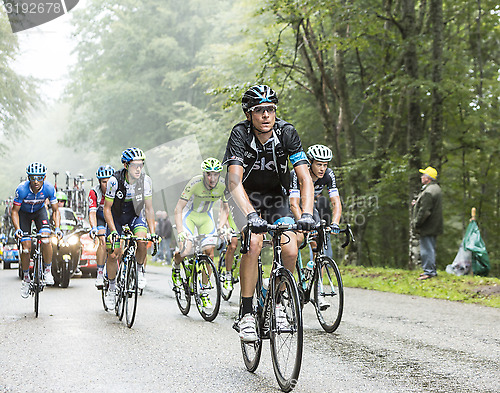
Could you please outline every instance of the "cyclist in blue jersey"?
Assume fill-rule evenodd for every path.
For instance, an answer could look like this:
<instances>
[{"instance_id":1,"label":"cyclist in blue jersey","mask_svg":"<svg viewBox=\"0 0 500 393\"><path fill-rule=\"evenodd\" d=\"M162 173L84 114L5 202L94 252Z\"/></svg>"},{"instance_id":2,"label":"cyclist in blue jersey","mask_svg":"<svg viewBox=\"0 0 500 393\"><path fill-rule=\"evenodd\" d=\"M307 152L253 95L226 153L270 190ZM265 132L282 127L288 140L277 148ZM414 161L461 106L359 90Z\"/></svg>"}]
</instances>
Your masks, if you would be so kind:
<instances>
[{"instance_id":1,"label":"cyclist in blue jersey","mask_svg":"<svg viewBox=\"0 0 500 393\"><path fill-rule=\"evenodd\" d=\"M306 231L312 229L314 222L312 215L313 211L313 186L308 167L308 161L297 132L293 125L276 117L278 98L276 94L269 86L259 85L252 87L242 95L242 109L247 119L233 127L227 144L224 162L227 166L228 188L235 203L253 229L248 253L242 256L240 267L241 296L240 319L238 323L239 334L242 341L248 342L257 341L257 335L252 301L258 277L258 259L263 243L263 232L267 231L267 224L283 222L291 224L295 222L290 211L288 196L290 180L289 161L295 169L300 183L303 212L297 223L298 229ZM295 232L285 232L290 240L283 243L282 252L284 266L293 273L298 251Z\"/></svg>"},{"instance_id":2,"label":"cyclist in blue jersey","mask_svg":"<svg viewBox=\"0 0 500 393\"><path fill-rule=\"evenodd\" d=\"M143 172L146 155L141 149L134 147L122 151L121 161L125 167L117 171L108 179L103 209L103 213L107 226L107 247L111 250L111 244L114 244L114 250L108 254L108 258L106 263L109 282L109 288L105 300L108 309L114 309L116 286L117 261L123 252L117 239L122 232L122 227L127 224L136 237L146 238L148 228L153 238L155 238L155 215L152 200L152 182L150 177ZM138 288L143 289L146 284L144 265L147 254L147 243L139 240L137 247L136 254L139 269L138 282Z\"/></svg>"},{"instance_id":3,"label":"cyclist in blue jersey","mask_svg":"<svg viewBox=\"0 0 500 393\"><path fill-rule=\"evenodd\" d=\"M11 215L13 224L16 231L15 236L21 240L22 246L21 261L23 273L23 279L21 285L21 296L26 299L29 294L29 285L30 281L29 268L31 248L31 242L28 236L30 234L32 222L34 222L39 233L50 232L50 226L47 211L45 207L45 201L48 199L53 211L53 219L55 226L55 232L58 237L62 238L63 234L60 228L60 215L54 187L45 181L47 168L42 163L34 162L27 167L26 172L28 176L28 180L22 183L17 187ZM43 278L47 285L54 285L54 279L51 272L52 248L48 238L42 240L42 251L44 263L44 271Z\"/></svg>"}]
</instances>

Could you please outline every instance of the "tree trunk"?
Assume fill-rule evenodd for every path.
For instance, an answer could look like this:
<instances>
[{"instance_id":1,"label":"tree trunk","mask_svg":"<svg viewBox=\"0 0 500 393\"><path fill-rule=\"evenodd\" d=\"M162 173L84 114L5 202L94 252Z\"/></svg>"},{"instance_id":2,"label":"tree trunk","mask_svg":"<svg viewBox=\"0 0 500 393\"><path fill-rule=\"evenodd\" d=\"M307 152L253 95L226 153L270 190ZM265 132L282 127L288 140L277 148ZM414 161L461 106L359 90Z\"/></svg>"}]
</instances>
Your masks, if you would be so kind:
<instances>
[{"instance_id":1,"label":"tree trunk","mask_svg":"<svg viewBox=\"0 0 500 393\"><path fill-rule=\"evenodd\" d=\"M429 139L430 145L430 164L436 168L440 173L443 154L443 142L442 138L443 126L443 101L441 93L442 70L443 36L443 30L444 26L443 19L443 0L431 0L430 5L430 21L432 25L432 34L433 38L432 51L432 64L433 62L432 75L433 86L432 93L432 105L430 137Z\"/></svg>"},{"instance_id":2,"label":"tree trunk","mask_svg":"<svg viewBox=\"0 0 500 393\"><path fill-rule=\"evenodd\" d=\"M412 206L411 202L415 197L418 192L420 187L419 175L419 168L421 168L420 150L422 139L421 110L420 111L418 80L418 62L417 57L415 7L415 0L402 0L403 17L402 26L402 30L404 45L404 63L406 74L408 78L408 86L406 90L407 102L407 150L409 158L408 161L408 191L409 220L412 221ZM411 258L409 262L410 269L415 268L415 258ZM409 242L410 246L414 241L413 234L410 230L410 237Z\"/></svg>"}]
</instances>

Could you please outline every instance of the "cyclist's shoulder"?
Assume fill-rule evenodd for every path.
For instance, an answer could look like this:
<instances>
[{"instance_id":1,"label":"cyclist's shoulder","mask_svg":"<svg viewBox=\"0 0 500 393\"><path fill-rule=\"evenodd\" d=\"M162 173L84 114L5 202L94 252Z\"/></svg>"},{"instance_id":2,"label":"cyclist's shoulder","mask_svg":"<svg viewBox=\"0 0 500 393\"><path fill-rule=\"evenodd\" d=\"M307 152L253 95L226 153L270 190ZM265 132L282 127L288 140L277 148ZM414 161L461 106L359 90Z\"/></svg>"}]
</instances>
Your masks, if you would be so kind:
<instances>
[{"instance_id":1,"label":"cyclist's shoulder","mask_svg":"<svg viewBox=\"0 0 500 393\"><path fill-rule=\"evenodd\" d=\"M20 183L19 184L16 188L16 194L27 193L25 194L29 193L30 189L29 185L29 181L24 181Z\"/></svg>"},{"instance_id":2,"label":"cyclist's shoulder","mask_svg":"<svg viewBox=\"0 0 500 393\"><path fill-rule=\"evenodd\" d=\"M50 183L46 181L44 181L43 186L43 191L44 191L50 194L54 194L55 196L55 187Z\"/></svg>"}]
</instances>

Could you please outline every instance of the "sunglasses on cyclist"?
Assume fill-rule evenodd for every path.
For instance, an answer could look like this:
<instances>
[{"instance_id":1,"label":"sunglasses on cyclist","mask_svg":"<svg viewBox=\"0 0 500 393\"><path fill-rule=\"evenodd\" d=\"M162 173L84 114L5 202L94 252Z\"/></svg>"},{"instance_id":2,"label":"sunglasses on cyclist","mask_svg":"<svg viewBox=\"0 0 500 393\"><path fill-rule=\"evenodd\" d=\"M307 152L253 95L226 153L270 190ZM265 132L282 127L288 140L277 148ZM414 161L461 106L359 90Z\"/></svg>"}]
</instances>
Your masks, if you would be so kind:
<instances>
[{"instance_id":1,"label":"sunglasses on cyclist","mask_svg":"<svg viewBox=\"0 0 500 393\"><path fill-rule=\"evenodd\" d=\"M128 165L130 169L134 169L138 168L142 169L144 167L144 163L129 163L129 165Z\"/></svg>"},{"instance_id":2,"label":"sunglasses on cyclist","mask_svg":"<svg viewBox=\"0 0 500 393\"><path fill-rule=\"evenodd\" d=\"M276 111L277 107L277 106L273 104L274 105L258 106L254 106L248 110L257 114L262 114L266 111L269 113L273 113Z\"/></svg>"},{"instance_id":3,"label":"sunglasses on cyclist","mask_svg":"<svg viewBox=\"0 0 500 393\"><path fill-rule=\"evenodd\" d=\"M30 175L29 178L29 180L38 181L43 181L45 177L45 175Z\"/></svg>"}]
</instances>

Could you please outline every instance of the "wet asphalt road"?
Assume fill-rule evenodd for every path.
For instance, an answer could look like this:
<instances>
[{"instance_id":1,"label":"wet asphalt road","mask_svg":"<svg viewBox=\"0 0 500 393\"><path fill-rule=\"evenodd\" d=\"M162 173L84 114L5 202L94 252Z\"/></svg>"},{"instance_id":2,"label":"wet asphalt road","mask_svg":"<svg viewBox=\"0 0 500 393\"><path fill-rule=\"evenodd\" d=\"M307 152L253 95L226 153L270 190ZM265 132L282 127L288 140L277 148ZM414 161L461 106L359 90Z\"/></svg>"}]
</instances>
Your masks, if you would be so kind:
<instances>
[{"instance_id":1,"label":"wet asphalt road","mask_svg":"<svg viewBox=\"0 0 500 393\"><path fill-rule=\"evenodd\" d=\"M237 309L235 293L231 303L223 302L220 314L213 323L204 322L193 307L187 317L181 315L174 300L169 280L170 268L148 267L148 286L139 301L136 322L131 330L113 314L103 310L99 292L94 287L94 280L90 278L73 278L68 289L46 288L41 295L39 318L34 318L32 298L22 299L19 294L20 284L16 270L0 271L0 392L94 392L100 390L114 392L280 392L273 373L268 342L264 343L261 363L254 374L247 372L242 361L238 336L231 328ZM343 321L335 334L322 332L311 305L306 305L304 316L305 328L303 364L295 392L477 392L500 392L500 310L451 302L347 288Z\"/></svg>"}]
</instances>

